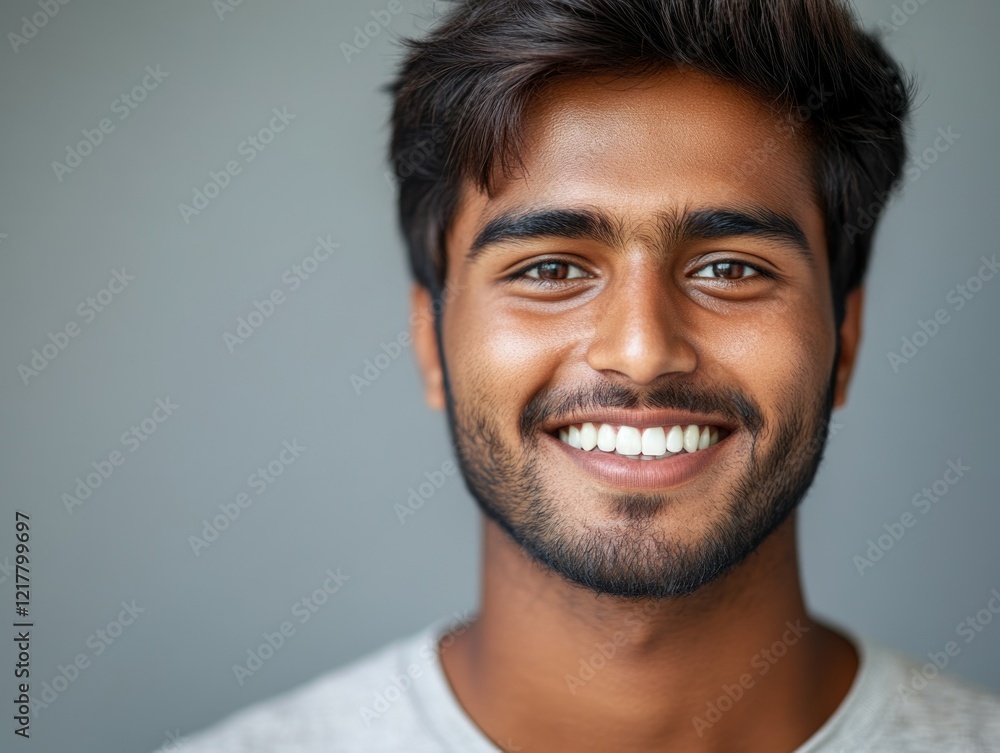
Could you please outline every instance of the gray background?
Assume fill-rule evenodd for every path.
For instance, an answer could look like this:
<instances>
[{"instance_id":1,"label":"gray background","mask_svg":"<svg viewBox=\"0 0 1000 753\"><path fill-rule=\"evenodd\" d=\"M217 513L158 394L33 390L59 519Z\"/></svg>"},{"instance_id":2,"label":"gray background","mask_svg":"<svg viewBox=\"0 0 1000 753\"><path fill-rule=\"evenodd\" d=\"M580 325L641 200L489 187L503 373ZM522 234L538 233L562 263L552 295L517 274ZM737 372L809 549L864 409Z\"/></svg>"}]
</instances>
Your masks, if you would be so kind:
<instances>
[{"instance_id":1,"label":"gray background","mask_svg":"<svg viewBox=\"0 0 1000 753\"><path fill-rule=\"evenodd\" d=\"M0 174L0 311L2 415L0 562L14 562L13 510L31 514L32 694L82 652L91 662L32 722L32 740L14 748L10 702L0 722L3 749L102 751L148 750L196 731L235 709L285 690L437 619L473 607L477 597L478 514L459 477L451 476L417 514L400 523L392 507L451 456L444 417L426 409L409 348L358 395L349 380L407 327L408 283L384 158L389 100L382 92L399 51L392 39L427 28L442 4L402 0L403 11L349 62L341 49L385 2L243 2L221 17L208 0L165 3L71 1L15 52L9 39L39 7L33 0L10 0L0 12ZM912 143L917 154L932 146L937 128L951 128L960 138L894 201L884 221L871 271L860 365L816 485L803 507L801 548L809 603L821 615L920 657L956 638L956 624L983 608L1000 581L996 382L1000 279L990 281L957 313L946 296L997 251L996 210L1000 6L991 0L869 0L858 5L868 25L884 25L894 54L919 75L922 92ZM295 438L307 449L197 557L188 540L248 486L247 477ZM950 668L959 675L1000 690L999 617L962 648ZM280 651L240 686L231 669L286 619L297 627ZM287 299L247 341L229 353L222 336L276 287ZM907 509L917 524L862 576L852 560ZM243 172L186 224L177 206L234 158ZM941 307L952 319L896 374L886 357ZM58 181L51 164L107 116L116 127L71 174ZM17 369L71 320L81 333L26 386ZM88 499L68 513L62 496L115 449L125 460ZM350 578L306 624L292 618L292 605L321 585L328 567ZM910 500L959 459L972 469L924 516ZM292 293L281 275L311 252L319 235L341 247ZM89 324L76 311L121 267L136 278ZM296 118L249 164L237 149L282 107ZM179 406L133 453L119 439L168 396ZM122 121L111 106L156 64L169 75ZM89 638L117 617L124 599L145 610L99 656ZM7 640L0 671L4 699L14 694L12 645ZM14 577L0 571L2 614L13 614Z\"/></svg>"}]
</instances>

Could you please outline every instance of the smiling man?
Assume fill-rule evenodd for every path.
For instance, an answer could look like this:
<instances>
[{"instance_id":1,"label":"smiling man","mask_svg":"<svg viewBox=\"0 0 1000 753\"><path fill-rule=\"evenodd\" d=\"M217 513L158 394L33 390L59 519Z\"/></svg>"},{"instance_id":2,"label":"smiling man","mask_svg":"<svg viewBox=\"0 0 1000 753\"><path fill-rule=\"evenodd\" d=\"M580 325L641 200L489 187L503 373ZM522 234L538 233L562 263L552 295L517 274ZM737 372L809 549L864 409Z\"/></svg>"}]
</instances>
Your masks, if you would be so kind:
<instances>
[{"instance_id":1,"label":"smiling man","mask_svg":"<svg viewBox=\"0 0 1000 753\"><path fill-rule=\"evenodd\" d=\"M429 36L412 44L394 86L392 158L400 180L400 213L413 275L414 345L429 405L446 412L461 472L484 515L482 603L473 619L442 621L275 700L242 712L191 749L230 751L687 751L831 752L842 751L1000 751L1000 699L949 676L926 680L925 667L873 641L825 624L808 613L799 578L794 511L815 478L835 407L844 404L860 340L864 276L875 230L870 215L901 174L913 87L878 42L861 30L847 6L831 0L460 0Z\"/></svg>"}]
</instances>

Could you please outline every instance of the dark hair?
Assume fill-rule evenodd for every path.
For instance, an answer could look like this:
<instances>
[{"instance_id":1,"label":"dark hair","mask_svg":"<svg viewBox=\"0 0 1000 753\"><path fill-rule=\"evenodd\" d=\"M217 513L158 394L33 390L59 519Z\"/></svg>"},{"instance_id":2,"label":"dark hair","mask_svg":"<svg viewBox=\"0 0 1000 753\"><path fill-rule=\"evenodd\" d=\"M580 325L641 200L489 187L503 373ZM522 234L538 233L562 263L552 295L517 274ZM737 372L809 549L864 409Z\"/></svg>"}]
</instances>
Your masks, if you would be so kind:
<instances>
[{"instance_id":1,"label":"dark hair","mask_svg":"<svg viewBox=\"0 0 1000 753\"><path fill-rule=\"evenodd\" d=\"M740 85L790 115L800 113L814 154L812 170L825 219L836 324L841 325L846 294L862 282L868 262L877 218L906 161L905 130L915 94L915 86L874 35L862 29L849 5L843 0L456 0L427 37L404 41L408 49L396 79L387 88L394 98L390 159L399 182L398 209L413 277L439 299L446 274L445 236L465 180L480 190L491 191L498 167L506 176L520 163L524 112L545 86L559 80L604 74L641 75L683 65Z\"/></svg>"}]
</instances>

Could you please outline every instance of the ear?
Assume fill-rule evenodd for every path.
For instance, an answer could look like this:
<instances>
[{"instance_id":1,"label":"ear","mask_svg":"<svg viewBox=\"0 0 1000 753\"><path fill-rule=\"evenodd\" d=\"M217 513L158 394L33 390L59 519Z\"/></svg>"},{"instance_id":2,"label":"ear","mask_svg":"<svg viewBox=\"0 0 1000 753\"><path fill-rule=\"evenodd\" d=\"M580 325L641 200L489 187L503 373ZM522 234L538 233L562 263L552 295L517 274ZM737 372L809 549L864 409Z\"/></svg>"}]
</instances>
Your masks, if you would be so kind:
<instances>
[{"instance_id":1,"label":"ear","mask_svg":"<svg viewBox=\"0 0 1000 753\"><path fill-rule=\"evenodd\" d=\"M845 303L845 315L840 330L841 349L836 369L836 379L834 403L834 407L840 407L846 403L846 396L847 388L855 366L861 335L861 324L863 308L863 286L860 285L848 293Z\"/></svg>"},{"instance_id":2,"label":"ear","mask_svg":"<svg viewBox=\"0 0 1000 753\"><path fill-rule=\"evenodd\" d=\"M434 410L445 410L445 399L443 385L443 374L437 340L434 327L434 317L431 294L426 288L418 283L413 283L411 289L411 334L415 355L424 386L425 401Z\"/></svg>"}]
</instances>

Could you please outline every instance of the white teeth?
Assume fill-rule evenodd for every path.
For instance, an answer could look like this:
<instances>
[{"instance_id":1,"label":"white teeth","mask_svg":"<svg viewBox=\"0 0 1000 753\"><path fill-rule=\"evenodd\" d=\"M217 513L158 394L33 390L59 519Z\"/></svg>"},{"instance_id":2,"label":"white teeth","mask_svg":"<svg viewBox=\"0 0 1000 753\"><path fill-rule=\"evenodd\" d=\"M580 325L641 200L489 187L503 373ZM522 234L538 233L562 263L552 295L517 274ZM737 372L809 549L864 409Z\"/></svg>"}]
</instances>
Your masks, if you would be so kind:
<instances>
[{"instance_id":1,"label":"white teeth","mask_svg":"<svg viewBox=\"0 0 1000 753\"><path fill-rule=\"evenodd\" d=\"M684 449L688 452L693 452L698 449L699 435L699 426L695 425L688 425L684 431L683 440Z\"/></svg>"},{"instance_id":2,"label":"white teeth","mask_svg":"<svg viewBox=\"0 0 1000 753\"><path fill-rule=\"evenodd\" d=\"M622 455L637 455L641 453L642 449L641 435L638 429L628 426L621 426L618 431L615 450Z\"/></svg>"},{"instance_id":3,"label":"white teeth","mask_svg":"<svg viewBox=\"0 0 1000 753\"><path fill-rule=\"evenodd\" d=\"M597 443L598 448L605 452L611 452L615 451L617 440L617 433L612 425L608 424L601 424L598 432Z\"/></svg>"},{"instance_id":4,"label":"white teeth","mask_svg":"<svg viewBox=\"0 0 1000 753\"><path fill-rule=\"evenodd\" d=\"M666 452L666 436L663 427L651 427L643 430L641 437L641 451L643 455L656 456L661 455Z\"/></svg>"},{"instance_id":5,"label":"white teeth","mask_svg":"<svg viewBox=\"0 0 1000 753\"><path fill-rule=\"evenodd\" d=\"M664 427L649 427L642 429L629 426L621 426L616 430L613 424L586 422L581 425L572 425L558 429L558 436L561 441L577 449L591 451L597 448L604 452L614 452L627 458L647 460L666 458L681 452L690 453L705 449L719 442L720 433L718 427L693 425Z\"/></svg>"},{"instance_id":6,"label":"white teeth","mask_svg":"<svg viewBox=\"0 0 1000 753\"><path fill-rule=\"evenodd\" d=\"M673 426L667 434L666 437L666 447L667 451L674 453L680 452L684 447L683 437L684 433L681 426Z\"/></svg>"},{"instance_id":7,"label":"white teeth","mask_svg":"<svg viewBox=\"0 0 1000 753\"><path fill-rule=\"evenodd\" d=\"M698 445L697 449L701 450L707 448L710 443L710 431L708 426L702 428L699 438Z\"/></svg>"}]
</instances>

